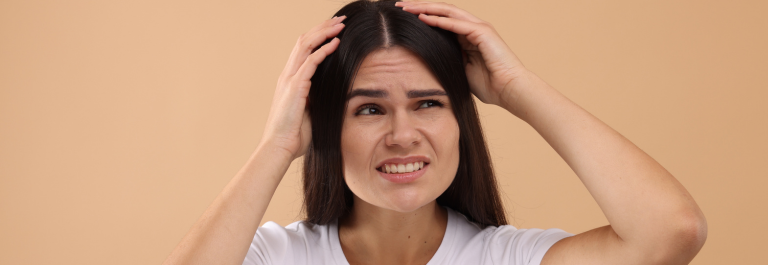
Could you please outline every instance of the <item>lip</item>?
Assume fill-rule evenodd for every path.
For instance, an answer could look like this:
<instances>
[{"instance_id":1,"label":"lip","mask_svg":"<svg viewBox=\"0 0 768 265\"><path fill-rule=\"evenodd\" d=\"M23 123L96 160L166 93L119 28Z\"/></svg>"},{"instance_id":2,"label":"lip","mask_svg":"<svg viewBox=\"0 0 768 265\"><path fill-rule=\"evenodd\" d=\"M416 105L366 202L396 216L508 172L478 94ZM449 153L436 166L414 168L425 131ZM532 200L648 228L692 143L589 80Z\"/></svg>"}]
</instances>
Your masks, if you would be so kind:
<instances>
[{"instance_id":1,"label":"lip","mask_svg":"<svg viewBox=\"0 0 768 265\"><path fill-rule=\"evenodd\" d=\"M379 164L374 168L379 168L385 165L386 164L406 164L410 163L424 161L425 165L431 162L430 159L425 156L407 156L409 157L397 158L392 158L379 162Z\"/></svg>"},{"instance_id":2,"label":"lip","mask_svg":"<svg viewBox=\"0 0 768 265\"><path fill-rule=\"evenodd\" d=\"M427 170L429 169L429 165L425 163L424 167L420 170L408 173L396 174L392 174L383 172L376 170L377 173L383 178L391 182L400 184L412 182L424 175Z\"/></svg>"}]
</instances>

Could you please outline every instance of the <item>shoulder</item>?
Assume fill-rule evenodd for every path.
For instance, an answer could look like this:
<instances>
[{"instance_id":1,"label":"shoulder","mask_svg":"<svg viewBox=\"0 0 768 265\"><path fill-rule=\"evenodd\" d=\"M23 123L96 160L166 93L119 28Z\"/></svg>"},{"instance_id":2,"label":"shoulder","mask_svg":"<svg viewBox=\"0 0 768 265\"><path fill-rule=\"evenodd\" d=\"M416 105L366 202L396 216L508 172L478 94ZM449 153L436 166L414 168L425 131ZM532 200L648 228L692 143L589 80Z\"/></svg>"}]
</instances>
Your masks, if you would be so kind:
<instances>
[{"instance_id":1,"label":"shoulder","mask_svg":"<svg viewBox=\"0 0 768 265\"><path fill-rule=\"evenodd\" d=\"M262 227L258 228L254 240L259 239L263 241L272 243L283 242L287 243L296 241L301 242L315 242L328 234L328 225L319 225L313 224L303 221L299 221L292 223L285 227L281 226L274 222L270 221L265 223Z\"/></svg>"},{"instance_id":2,"label":"shoulder","mask_svg":"<svg viewBox=\"0 0 768 265\"><path fill-rule=\"evenodd\" d=\"M323 251L330 249L326 246L330 242L328 236L329 225L316 225L301 221L294 222L285 227L271 221L258 228L247 253L243 264L306 264L313 258L323 256Z\"/></svg>"},{"instance_id":3,"label":"shoulder","mask_svg":"<svg viewBox=\"0 0 768 265\"><path fill-rule=\"evenodd\" d=\"M557 228L546 229L531 228L527 229L519 229L511 225L481 227L469 221L466 217L456 212L457 227L454 242L456 256L454 260L469 260L473 259L480 264L514 264L527 265L540 264L541 260L548 249L558 241L562 239L574 235Z\"/></svg>"},{"instance_id":4,"label":"shoulder","mask_svg":"<svg viewBox=\"0 0 768 265\"><path fill-rule=\"evenodd\" d=\"M536 228L522 229L518 229L510 225L486 228L487 233L485 241L487 245L487 250L490 256L498 260L503 264L540 264L545 253L557 242L562 239L574 235L557 228L543 229Z\"/></svg>"}]
</instances>

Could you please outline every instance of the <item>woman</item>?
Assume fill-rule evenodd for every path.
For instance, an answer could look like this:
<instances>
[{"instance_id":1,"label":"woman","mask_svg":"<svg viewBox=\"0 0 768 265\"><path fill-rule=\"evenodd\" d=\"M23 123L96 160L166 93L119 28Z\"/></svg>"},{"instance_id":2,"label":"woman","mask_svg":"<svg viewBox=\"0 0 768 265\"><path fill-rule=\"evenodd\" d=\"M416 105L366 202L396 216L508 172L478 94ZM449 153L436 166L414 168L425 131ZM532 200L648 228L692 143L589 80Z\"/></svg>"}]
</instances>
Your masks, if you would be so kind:
<instances>
[{"instance_id":1,"label":"woman","mask_svg":"<svg viewBox=\"0 0 768 265\"><path fill-rule=\"evenodd\" d=\"M425 2L357 2L346 5L332 19L325 21L300 37L279 80L262 140L253 155L170 256L165 263L238 264L584 264L688 264L706 240L706 222L700 209L682 185L654 160L615 131L575 104L524 67L495 31L491 25L450 4ZM470 92L483 102L500 106L536 129L578 175L605 214L610 224L574 236L558 229L515 229L506 222ZM284 228L272 223L258 227L273 193L292 160L305 155L304 179L306 220Z\"/></svg>"}]
</instances>

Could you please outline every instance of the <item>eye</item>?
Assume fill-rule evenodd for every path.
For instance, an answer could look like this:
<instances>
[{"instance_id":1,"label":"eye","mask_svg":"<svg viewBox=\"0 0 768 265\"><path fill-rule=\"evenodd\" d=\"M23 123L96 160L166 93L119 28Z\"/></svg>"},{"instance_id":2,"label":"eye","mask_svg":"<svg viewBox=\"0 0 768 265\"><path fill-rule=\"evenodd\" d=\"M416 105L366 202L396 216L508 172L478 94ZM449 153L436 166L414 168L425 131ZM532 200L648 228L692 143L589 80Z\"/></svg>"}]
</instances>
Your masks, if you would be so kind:
<instances>
[{"instance_id":1,"label":"eye","mask_svg":"<svg viewBox=\"0 0 768 265\"><path fill-rule=\"evenodd\" d=\"M355 114L355 116L360 115L381 115L382 113L378 108L378 106L373 104L367 104L360 107Z\"/></svg>"},{"instance_id":2,"label":"eye","mask_svg":"<svg viewBox=\"0 0 768 265\"><path fill-rule=\"evenodd\" d=\"M421 102L423 103L418 107L423 108L427 108L436 107L434 106L440 107L444 106L444 104L437 100L426 100Z\"/></svg>"}]
</instances>

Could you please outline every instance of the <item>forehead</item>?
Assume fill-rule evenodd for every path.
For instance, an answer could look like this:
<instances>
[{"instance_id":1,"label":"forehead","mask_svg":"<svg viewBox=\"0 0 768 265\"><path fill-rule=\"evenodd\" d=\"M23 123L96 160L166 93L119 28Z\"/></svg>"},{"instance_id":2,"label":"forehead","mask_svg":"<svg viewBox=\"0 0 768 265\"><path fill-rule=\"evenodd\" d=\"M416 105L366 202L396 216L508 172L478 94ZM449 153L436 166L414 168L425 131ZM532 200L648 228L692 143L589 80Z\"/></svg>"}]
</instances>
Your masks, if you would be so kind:
<instances>
[{"instance_id":1,"label":"forehead","mask_svg":"<svg viewBox=\"0 0 768 265\"><path fill-rule=\"evenodd\" d=\"M436 88L442 89L437 79L418 55L402 47L395 46L389 48L376 50L368 55L362 62L353 83L351 91L357 88L396 89Z\"/></svg>"}]
</instances>

